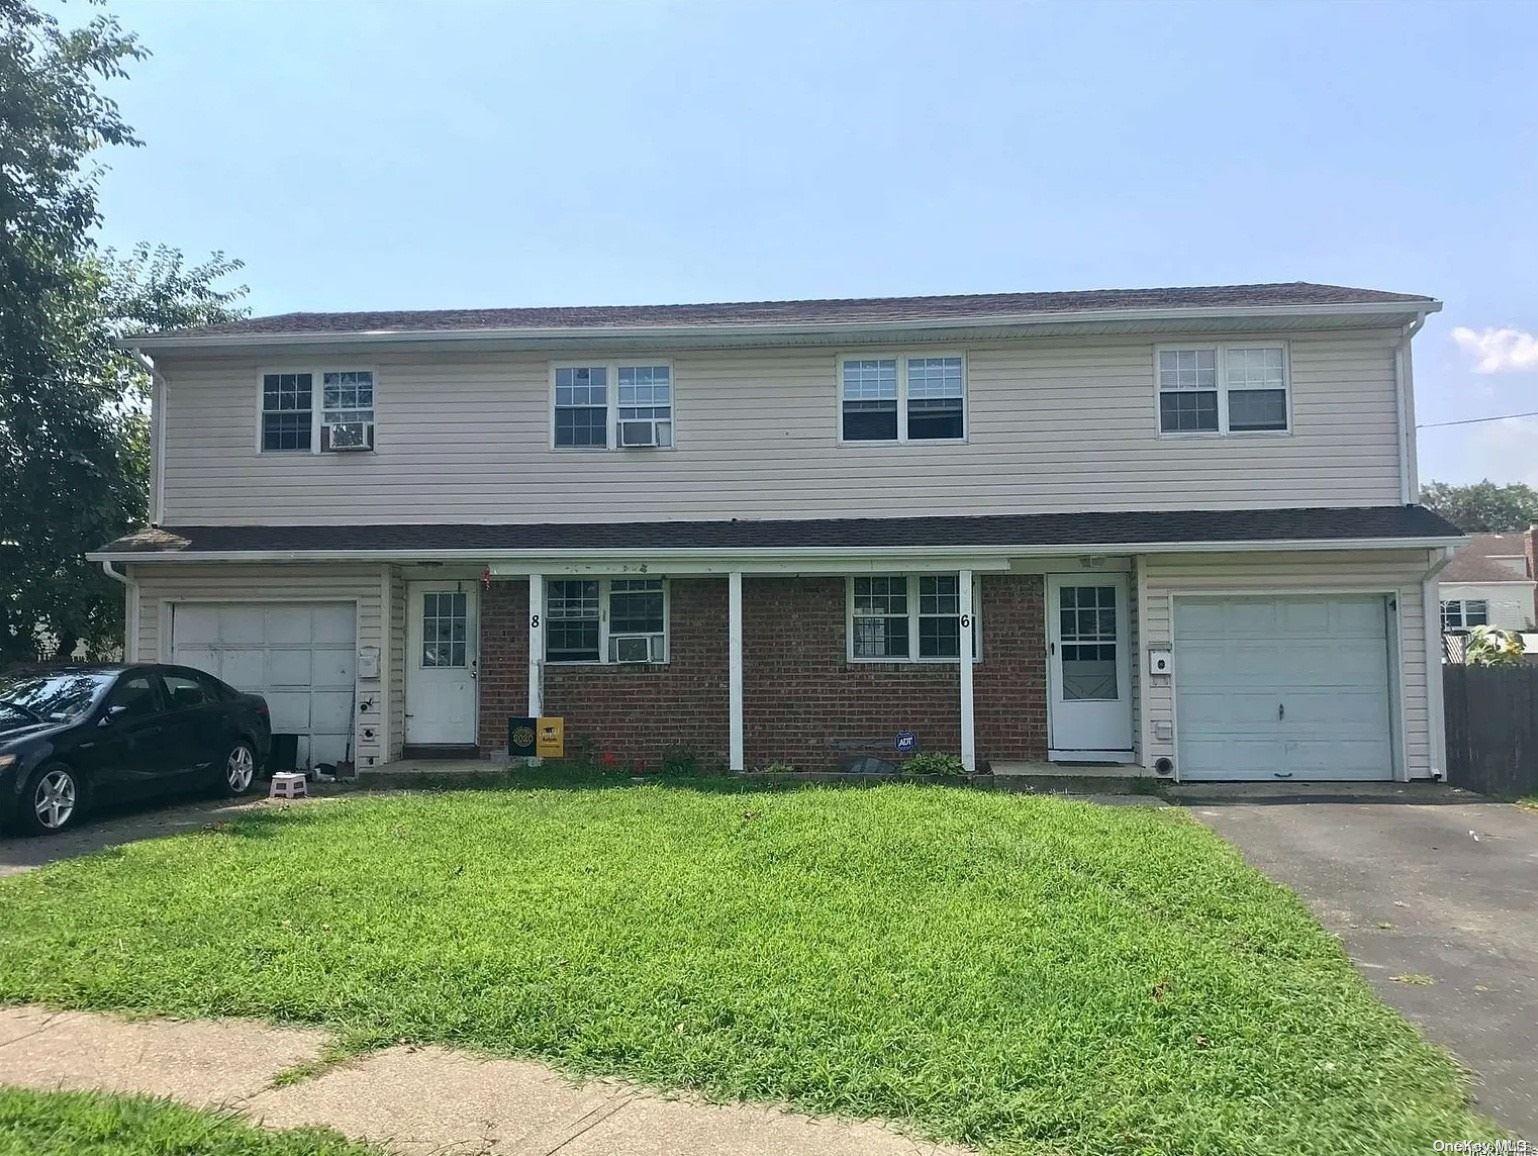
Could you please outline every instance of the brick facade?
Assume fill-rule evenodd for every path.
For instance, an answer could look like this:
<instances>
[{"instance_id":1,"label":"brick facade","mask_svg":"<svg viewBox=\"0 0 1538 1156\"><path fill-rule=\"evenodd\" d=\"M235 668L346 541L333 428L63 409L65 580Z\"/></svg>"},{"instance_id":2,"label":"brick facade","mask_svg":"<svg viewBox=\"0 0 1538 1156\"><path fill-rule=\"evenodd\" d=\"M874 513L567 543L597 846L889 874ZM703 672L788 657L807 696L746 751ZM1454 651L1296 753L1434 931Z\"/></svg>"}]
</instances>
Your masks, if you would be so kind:
<instances>
[{"instance_id":1,"label":"brick facade","mask_svg":"<svg viewBox=\"0 0 1538 1156\"><path fill-rule=\"evenodd\" d=\"M867 752L888 758L896 730L915 729L923 750L955 753L960 751L958 668L945 663L851 663L846 658L844 578L838 577L744 578L744 740L748 766L786 761L800 769L834 769L845 756ZM728 751L727 586L724 577L670 579L670 662L665 666L555 666L546 668L545 711L565 718L569 747L655 766L671 748L690 751L703 765L725 764ZM978 762L1046 758L1046 685L1042 578L1030 575L984 575L980 583L981 662L975 667L974 694ZM522 714L527 704L527 585L520 581L497 581L481 600L480 744L488 754L505 750L507 717Z\"/></svg>"}]
</instances>

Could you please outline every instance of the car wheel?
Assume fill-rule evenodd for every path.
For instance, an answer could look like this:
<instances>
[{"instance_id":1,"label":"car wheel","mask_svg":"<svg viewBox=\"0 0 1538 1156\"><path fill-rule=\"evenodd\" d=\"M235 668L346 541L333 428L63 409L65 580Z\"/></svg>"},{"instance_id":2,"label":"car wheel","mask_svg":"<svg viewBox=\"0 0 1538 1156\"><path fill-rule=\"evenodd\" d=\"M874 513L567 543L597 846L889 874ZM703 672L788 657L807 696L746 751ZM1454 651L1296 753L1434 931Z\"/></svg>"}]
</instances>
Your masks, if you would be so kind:
<instances>
[{"instance_id":1,"label":"car wheel","mask_svg":"<svg viewBox=\"0 0 1538 1156\"><path fill-rule=\"evenodd\" d=\"M84 790L77 773L65 764L55 762L42 765L30 775L18 810L21 829L28 834L43 835L58 834L74 824L84 809Z\"/></svg>"},{"instance_id":2,"label":"car wheel","mask_svg":"<svg viewBox=\"0 0 1538 1156\"><path fill-rule=\"evenodd\" d=\"M232 797L241 795L249 791L256 774L256 760L254 750L250 744L243 740L231 747L220 768L219 788L221 794Z\"/></svg>"}]
</instances>

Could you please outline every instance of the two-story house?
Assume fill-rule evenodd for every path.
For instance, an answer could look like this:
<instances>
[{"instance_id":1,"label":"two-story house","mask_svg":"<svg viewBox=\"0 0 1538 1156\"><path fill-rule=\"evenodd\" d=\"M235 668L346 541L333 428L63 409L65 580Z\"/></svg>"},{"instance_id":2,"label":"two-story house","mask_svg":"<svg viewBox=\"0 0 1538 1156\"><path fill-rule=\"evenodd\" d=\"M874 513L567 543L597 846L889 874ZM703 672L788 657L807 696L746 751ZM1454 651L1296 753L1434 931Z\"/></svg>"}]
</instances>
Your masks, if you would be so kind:
<instances>
[{"instance_id":1,"label":"two-story house","mask_svg":"<svg viewBox=\"0 0 1538 1156\"><path fill-rule=\"evenodd\" d=\"M268 696L278 729L301 735L301 758L378 764L423 751L505 753L509 718L560 715L571 744L611 759L831 769L858 755L890 756L899 732L979 767L1054 761L1126 764L1185 779L1417 779L1441 773L1438 570L1461 536L1417 505L1410 339L1439 302L1422 296L1300 283L1230 287L701 305L282 315L133 339L155 363L152 526L92 555L127 583L129 658L184 662Z\"/></svg>"}]
</instances>

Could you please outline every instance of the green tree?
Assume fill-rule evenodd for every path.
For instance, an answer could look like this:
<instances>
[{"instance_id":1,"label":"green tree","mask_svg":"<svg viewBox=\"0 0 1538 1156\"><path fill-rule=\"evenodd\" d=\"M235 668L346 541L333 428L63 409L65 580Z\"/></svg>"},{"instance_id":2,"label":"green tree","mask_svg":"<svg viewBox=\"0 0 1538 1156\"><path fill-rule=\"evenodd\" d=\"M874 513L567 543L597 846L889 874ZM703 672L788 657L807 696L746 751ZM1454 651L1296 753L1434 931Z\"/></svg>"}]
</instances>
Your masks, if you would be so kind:
<instances>
[{"instance_id":1,"label":"green tree","mask_svg":"<svg viewBox=\"0 0 1538 1156\"><path fill-rule=\"evenodd\" d=\"M1520 483L1499 485L1487 479L1470 485L1457 485L1432 481L1422 488L1422 503L1439 513L1464 532L1502 532L1521 531L1538 522L1538 492L1533 487Z\"/></svg>"},{"instance_id":2,"label":"green tree","mask_svg":"<svg viewBox=\"0 0 1538 1156\"><path fill-rule=\"evenodd\" d=\"M82 555L144 519L148 476L147 374L113 340L137 329L204 323L234 316L243 289L223 290L215 283L240 266L220 255L190 267L174 249L140 246L126 256L96 249L98 166L92 156L106 146L139 144L99 84L125 75L126 64L147 54L110 16L98 15L82 27L68 30L24 0L0 0L0 472L0 660L30 657L42 629L67 652L81 639L99 651L121 638L122 592Z\"/></svg>"}]
</instances>

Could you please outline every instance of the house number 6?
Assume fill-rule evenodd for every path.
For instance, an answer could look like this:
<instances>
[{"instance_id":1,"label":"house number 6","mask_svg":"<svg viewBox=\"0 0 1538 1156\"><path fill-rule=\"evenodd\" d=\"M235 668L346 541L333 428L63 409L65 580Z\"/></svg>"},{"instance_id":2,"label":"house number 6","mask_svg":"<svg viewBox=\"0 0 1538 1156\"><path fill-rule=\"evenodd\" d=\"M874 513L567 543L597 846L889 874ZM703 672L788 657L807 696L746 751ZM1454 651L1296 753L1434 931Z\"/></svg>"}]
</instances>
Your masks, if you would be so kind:
<instances>
[{"instance_id":1,"label":"house number 6","mask_svg":"<svg viewBox=\"0 0 1538 1156\"><path fill-rule=\"evenodd\" d=\"M968 615L962 615L960 618L960 624L962 628L969 628L971 624L971 617Z\"/></svg>"}]
</instances>

